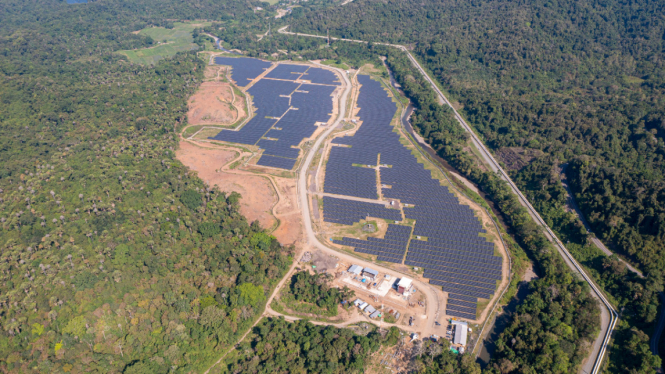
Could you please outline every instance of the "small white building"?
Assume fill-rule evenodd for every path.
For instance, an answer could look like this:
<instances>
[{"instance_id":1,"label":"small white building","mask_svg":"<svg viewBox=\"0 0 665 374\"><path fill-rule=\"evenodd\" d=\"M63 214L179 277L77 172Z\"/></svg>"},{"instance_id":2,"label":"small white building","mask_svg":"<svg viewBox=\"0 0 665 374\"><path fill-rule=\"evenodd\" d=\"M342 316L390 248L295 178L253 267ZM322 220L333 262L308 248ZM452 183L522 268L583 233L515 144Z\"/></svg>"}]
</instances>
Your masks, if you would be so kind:
<instances>
[{"instance_id":1,"label":"small white building","mask_svg":"<svg viewBox=\"0 0 665 374\"><path fill-rule=\"evenodd\" d=\"M357 308L358 307L365 302L360 299L356 299L354 302L354 304Z\"/></svg>"},{"instance_id":2,"label":"small white building","mask_svg":"<svg viewBox=\"0 0 665 374\"><path fill-rule=\"evenodd\" d=\"M348 272L357 275L361 275L363 268L358 265L353 264L348 270Z\"/></svg>"},{"instance_id":3,"label":"small white building","mask_svg":"<svg viewBox=\"0 0 665 374\"><path fill-rule=\"evenodd\" d=\"M399 280L399 281L397 285L397 289L398 293L403 294L408 291L412 284L412 280L408 278L404 277Z\"/></svg>"},{"instance_id":4,"label":"small white building","mask_svg":"<svg viewBox=\"0 0 665 374\"><path fill-rule=\"evenodd\" d=\"M453 342L454 344L458 344L464 346L466 345L467 339L468 323L461 321L456 320L452 320L452 324L455 329L454 333Z\"/></svg>"},{"instance_id":5,"label":"small white building","mask_svg":"<svg viewBox=\"0 0 665 374\"><path fill-rule=\"evenodd\" d=\"M358 306L360 310L363 310L369 306L369 304L365 302L364 302Z\"/></svg>"}]
</instances>

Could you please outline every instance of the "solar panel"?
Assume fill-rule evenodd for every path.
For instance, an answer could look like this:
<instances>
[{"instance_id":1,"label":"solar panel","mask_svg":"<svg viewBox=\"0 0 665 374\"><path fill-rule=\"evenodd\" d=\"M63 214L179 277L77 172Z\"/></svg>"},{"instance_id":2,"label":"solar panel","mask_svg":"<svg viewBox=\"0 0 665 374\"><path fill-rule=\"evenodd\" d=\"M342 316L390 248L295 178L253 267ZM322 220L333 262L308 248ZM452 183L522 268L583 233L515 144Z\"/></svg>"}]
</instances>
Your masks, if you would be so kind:
<instances>
[{"instance_id":1,"label":"solar panel","mask_svg":"<svg viewBox=\"0 0 665 374\"><path fill-rule=\"evenodd\" d=\"M245 86L250 83L250 81L254 79L264 72L267 68L271 66L272 63L252 58L239 57L235 58L227 57L216 57L214 60L216 65L227 65L231 66L231 78L240 86Z\"/></svg>"}]
</instances>

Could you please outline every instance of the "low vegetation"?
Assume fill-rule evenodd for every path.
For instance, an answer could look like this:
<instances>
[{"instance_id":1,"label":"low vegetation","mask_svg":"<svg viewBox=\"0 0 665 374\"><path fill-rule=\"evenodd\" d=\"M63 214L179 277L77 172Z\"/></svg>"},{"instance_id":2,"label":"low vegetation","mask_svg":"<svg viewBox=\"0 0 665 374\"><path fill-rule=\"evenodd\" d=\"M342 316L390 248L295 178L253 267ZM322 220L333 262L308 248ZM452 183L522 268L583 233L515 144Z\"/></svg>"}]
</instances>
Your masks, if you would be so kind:
<instances>
[{"instance_id":1,"label":"low vegetation","mask_svg":"<svg viewBox=\"0 0 665 374\"><path fill-rule=\"evenodd\" d=\"M159 60L172 57L179 52L197 50L201 47L204 47L206 42L202 35L200 38L198 33L194 35L193 31L198 28L210 25L210 22L198 23L188 23L175 22L171 23L167 23L165 27L161 27L153 26L140 30L138 34L146 37L148 41L153 46L131 50L122 50L117 52L124 55L132 62L140 64L153 65Z\"/></svg>"}]
</instances>

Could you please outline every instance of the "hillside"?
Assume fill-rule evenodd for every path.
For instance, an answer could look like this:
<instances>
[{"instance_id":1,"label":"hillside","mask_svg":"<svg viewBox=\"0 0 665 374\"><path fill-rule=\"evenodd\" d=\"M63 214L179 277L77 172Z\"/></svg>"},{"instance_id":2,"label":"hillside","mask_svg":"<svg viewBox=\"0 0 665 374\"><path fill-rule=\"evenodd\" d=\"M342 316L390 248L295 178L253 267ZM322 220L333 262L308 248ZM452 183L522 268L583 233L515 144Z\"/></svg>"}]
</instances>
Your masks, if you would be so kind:
<instances>
[{"instance_id":1,"label":"hillside","mask_svg":"<svg viewBox=\"0 0 665 374\"><path fill-rule=\"evenodd\" d=\"M189 372L203 370L252 325L263 309L266 295L291 262L289 251L238 212L240 196L209 188L175 159L175 128L186 120L187 99L201 82L205 63L193 53L182 53L149 67L131 63L112 51L149 46L148 38L130 33L147 25L135 12L143 3L66 5L63 1L36 6L28 2L23 9L0 3L0 102L0 280L0 372L79 372ZM210 9L189 10L183 5L178 12L201 17ZM77 29L59 33L60 27L77 23ZM173 16L165 10L153 23Z\"/></svg>"}]
</instances>

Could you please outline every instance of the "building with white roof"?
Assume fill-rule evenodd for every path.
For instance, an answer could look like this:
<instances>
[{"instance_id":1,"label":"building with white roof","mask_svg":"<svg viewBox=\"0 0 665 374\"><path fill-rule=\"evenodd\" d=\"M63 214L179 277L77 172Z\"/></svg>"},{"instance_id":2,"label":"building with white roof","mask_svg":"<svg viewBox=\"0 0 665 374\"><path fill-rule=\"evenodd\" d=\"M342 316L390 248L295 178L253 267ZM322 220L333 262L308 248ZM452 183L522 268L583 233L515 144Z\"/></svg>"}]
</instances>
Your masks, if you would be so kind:
<instances>
[{"instance_id":1,"label":"building with white roof","mask_svg":"<svg viewBox=\"0 0 665 374\"><path fill-rule=\"evenodd\" d=\"M357 275L361 275L363 269L361 266L353 264L348 270L350 274L351 273Z\"/></svg>"},{"instance_id":2,"label":"building with white roof","mask_svg":"<svg viewBox=\"0 0 665 374\"><path fill-rule=\"evenodd\" d=\"M455 330L453 339L453 343L465 346L467 341L468 323L461 321L456 320L452 320L452 324L455 328Z\"/></svg>"},{"instance_id":3,"label":"building with white roof","mask_svg":"<svg viewBox=\"0 0 665 374\"><path fill-rule=\"evenodd\" d=\"M399 280L399 281L397 285L397 289L398 293L403 294L410 288L412 284L412 280L408 278L404 277Z\"/></svg>"}]
</instances>

